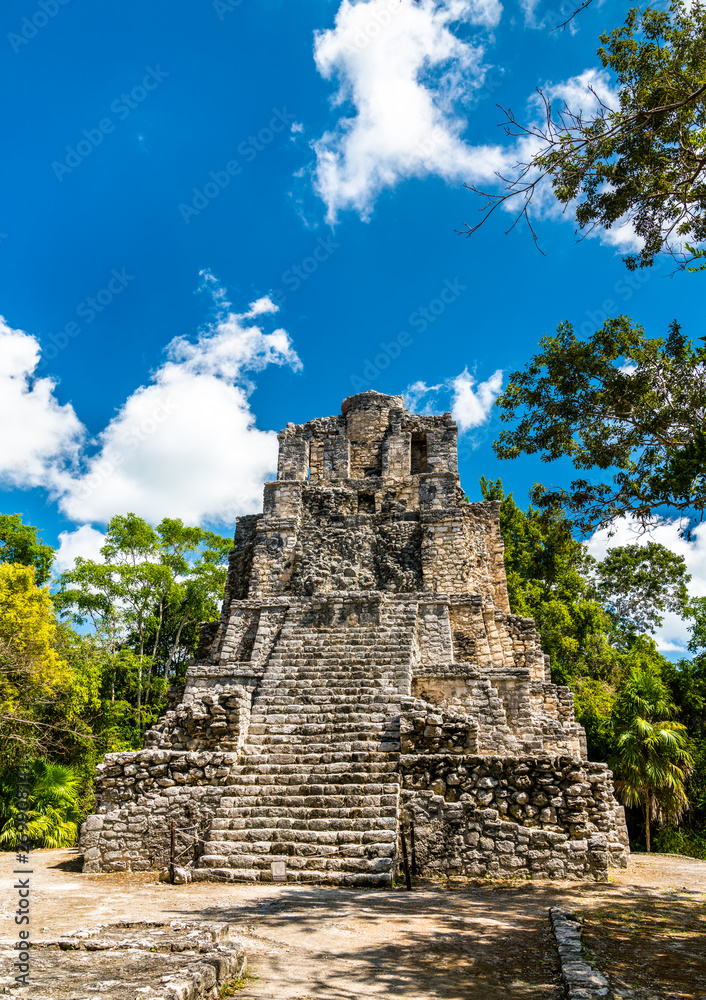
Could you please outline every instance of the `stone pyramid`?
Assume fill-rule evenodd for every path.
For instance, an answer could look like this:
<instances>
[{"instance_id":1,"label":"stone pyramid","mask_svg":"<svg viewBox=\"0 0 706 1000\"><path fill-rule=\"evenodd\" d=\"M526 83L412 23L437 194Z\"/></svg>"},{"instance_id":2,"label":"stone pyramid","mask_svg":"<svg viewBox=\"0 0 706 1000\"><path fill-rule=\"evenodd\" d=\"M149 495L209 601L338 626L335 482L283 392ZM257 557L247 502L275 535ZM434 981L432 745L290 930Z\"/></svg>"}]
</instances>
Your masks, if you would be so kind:
<instances>
[{"instance_id":1,"label":"stone pyramid","mask_svg":"<svg viewBox=\"0 0 706 1000\"><path fill-rule=\"evenodd\" d=\"M425 874L606 876L609 865L625 865L628 847L623 812L615 800L608 768L586 761L584 730L575 722L571 691L553 685L534 622L509 613L498 503L468 503L458 481L455 425L450 417L408 414L401 397L369 391L344 400L341 415L288 426L279 435L278 479L265 485L263 514L238 517L221 618L202 627L199 657L188 669L185 689L155 729L147 733L144 751L107 755L97 776L98 812L87 820L82 833L86 870L144 869L165 862L171 820L182 829L197 828L193 878L317 881L348 885L389 886L398 871L400 830L414 824L417 867Z\"/></svg>"}]
</instances>

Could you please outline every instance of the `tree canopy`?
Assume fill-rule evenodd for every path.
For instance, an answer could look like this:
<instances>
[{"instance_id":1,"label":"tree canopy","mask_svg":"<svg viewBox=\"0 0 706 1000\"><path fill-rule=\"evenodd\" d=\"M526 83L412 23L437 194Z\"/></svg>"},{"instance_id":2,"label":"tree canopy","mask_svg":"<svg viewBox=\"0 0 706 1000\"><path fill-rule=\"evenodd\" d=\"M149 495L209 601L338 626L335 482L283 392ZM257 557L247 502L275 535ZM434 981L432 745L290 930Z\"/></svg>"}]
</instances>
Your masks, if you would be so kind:
<instances>
[{"instance_id":1,"label":"tree canopy","mask_svg":"<svg viewBox=\"0 0 706 1000\"><path fill-rule=\"evenodd\" d=\"M20 514L0 514L0 563L14 563L33 567L37 585L42 586L48 581L54 557L54 551L52 547L41 542L37 537L37 528L23 524Z\"/></svg>"},{"instance_id":2,"label":"tree canopy","mask_svg":"<svg viewBox=\"0 0 706 1000\"><path fill-rule=\"evenodd\" d=\"M80 690L84 695L87 679L78 677L60 653L60 632L48 590L36 586L33 568L19 564L0 564L0 764L9 759L21 759L51 753L63 739L83 736L87 730L74 711Z\"/></svg>"},{"instance_id":3,"label":"tree canopy","mask_svg":"<svg viewBox=\"0 0 706 1000\"><path fill-rule=\"evenodd\" d=\"M107 525L104 545L101 550L102 562L78 558L73 568L60 576L55 602L61 614L81 625L90 622L110 664L110 699L114 704L117 691L126 684L134 696L138 731L155 719L161 708L166 687L176 668L186 663L196 646L199 622L217 617L225 581L227 556L231 540L202 528L185 526L181 520L165 518L155 527L131 513L114 516Z\"/></svg>"},{"instance_id":4,"label":"tree canopy","mask_svg":"<svg viewBox=\"0 0 706 1000\"><path fill-rule=\"evenodd\" d=\"M515 221L524 218L537 239L530 213L534 195L548 183L558 202L575 215L578 230L589 234L594 228L629 224L642 242L641 249L622 258L630 269L651 266L658 252L668 252L683 267L696 270L692 263L705 255L706 229L706 5L673 0L668 11L635 7L628 12L624 25L602 35L598 55L604 68L614 75L616 92L611 100L594 93L585 95L595 110L586 113L579 108L555 107L540 89L544 114L542 124L522 124L511 111L507 111L506 131L534 151L529 159L519 163L511 176L501 178L505 186L500 194L470 187L486 199L481 222L463 231L471 236L498 207L517 201L519 207Z\"/></svg>"},{"instance_id":5,"label":"tree canopy","mask_svg":"<svg viewBox=\"0 0 706 1000\"><path fill-rule=\"evenodd\" d=\"M506 389L496 402L504 422L516 422L513 428L502 431L493 448L501 459L517 458L520 454L539 454L545 463L567 456L577 471L587 471L587 477L572 481L570 487L547 490L540 504L564 504L584 532L610 524L616 517L631 516L646 526L660 513L703 516L706 505L706 348L686 339L675 322L665 338L647 338L642 327L625 317L608 320L603 327L585 340L578 340L570 323L560 323L555 336L542 337L538 352L522 371L512 372Z\"/></svg>"},{"instance_id":6,"label":"tree canopy","mask_svg":"<svg viewBox=\"0 0 706 1000\"><path fill-rule=\"evenodd\" d=\"M665 612L670 611L686 617L688 604L687 584L690 579L683 556L674 553L660 544L650 540L643 545L637 543L609 549L605 557L596 567L596 592L603 606L608 609L620 633L625 636L644 633L653 633L663 624Z\"/></svg>"}]
</instances>

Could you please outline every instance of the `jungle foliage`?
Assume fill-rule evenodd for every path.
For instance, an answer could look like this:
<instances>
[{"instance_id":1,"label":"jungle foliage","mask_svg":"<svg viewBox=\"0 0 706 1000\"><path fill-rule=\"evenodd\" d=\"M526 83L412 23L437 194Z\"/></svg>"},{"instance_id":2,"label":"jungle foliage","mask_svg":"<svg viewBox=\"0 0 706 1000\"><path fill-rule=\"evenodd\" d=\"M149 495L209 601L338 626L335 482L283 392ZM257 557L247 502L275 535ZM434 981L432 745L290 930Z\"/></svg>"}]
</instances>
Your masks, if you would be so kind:
<instances>
[{"instance_id":1,"label":"jungle foliage","mask_svg":"<svg viewBox=\"0 0 706 1000\"><path fill-rule=\"evenodd\" d=\"M496 402L503 422L515 425L502 431L493 447L500 458L512 459L524 454L539 454L544 463L567 457L582 476L566 488L548 489L538 502L550 506L563 505L583 532L610 525L616 518L628 516L647 527L660 517L704 517L706 500L706 346L687 339L675 321L664 338L648 338L643 328L625 317L617 317L583 341L577 338L570 323L560 323L555 335L541 338L538 352L523 370L511 373L505 390Z\"/></svg>"},{"instance_id":2,"label":"jungle foliage","mask_svg":"<svg viewBox=\"0 0 706 1000\"><path fill-rule=\"evenodd\" d=\"M589 758L613 764L618 792L627 806L632 843L647 845L648 826L657 823L652 841L655 848L706 857L706 598L688 602L686 587L689 579L683 559L656 542L612 547L600 562L590 555L585 544L575 539L572 521L557 501L547 505L543 488L537 485L530 492L531 502L524 511L503 488L501 481L480 480L484 499L500 500L500 525L505 547L505 563L511 612L536 619L544 651L550 654L553 682L570 686L574 694L577 718L587 731ZM667 609L692 619L692 661L671 662L661 655L649 633L658 627Z\"/></svg>"},{"instance_id":3,"label":"jungle foliage","mask_svg":"<svg viewBox=\"0 0 706 1000\"><path fill-rule=\"evenodd\" d=\"M133 514L115 516L107 526L101 561L77 559L73 569L53 579L52 592L46 584L55 552L36 540L36 529L22 524L20 515L0 515L0 794L4 811L0 815L0 845L13 846L17 832L12 804L18 765L29 771L31 779L29 826L35 845L64 846L75 838L77 821L90 805L93 772L99 759L107 752L141 748L143 732L165 711L168 686L182 681L188 659L196 652L199 622L218 618L231 540L200 528L187 526L177 519L165 519L155 528Z\"/></svg>"}]
</instances>

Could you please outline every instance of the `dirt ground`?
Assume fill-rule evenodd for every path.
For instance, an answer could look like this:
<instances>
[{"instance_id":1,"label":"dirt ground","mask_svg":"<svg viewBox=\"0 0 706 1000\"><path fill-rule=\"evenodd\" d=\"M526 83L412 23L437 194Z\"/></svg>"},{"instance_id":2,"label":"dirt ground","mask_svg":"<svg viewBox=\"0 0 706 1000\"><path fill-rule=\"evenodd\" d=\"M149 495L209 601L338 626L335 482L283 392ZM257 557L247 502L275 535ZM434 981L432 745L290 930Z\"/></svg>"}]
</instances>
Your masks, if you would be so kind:
<instances>
[{"instance_id":1,"label":"dirt ground","mask_svg":"<svg viewBox=\"0 0 706 1000\"><path fill-rule=\"evenodd\" d=\"M48 940L77 929L124 920L140 921L186 919L228 921L247 949L253 977L235 996L284 1000L343 1000L389 997L411 1000L466 1000L473 995L484 1000L559 1000L563 995L547 915L549 906L563 906L580 914L585 926L584 939L591 960L609 977L617 997L644 1000L659 998L706 1000L706 862L670 855L633 855L628 870L617 872L609 883L523 882L418 881L414 890L368 891L292 885L229 885L206 883L178 886L159 884L154 873L85 875L79 872L75 851L36 851L32 853L31 926L33 941ZM0 936L5 944L13 940L16 899L12 890L14 855L1 854Z\"/></svg>"}]
</instances>

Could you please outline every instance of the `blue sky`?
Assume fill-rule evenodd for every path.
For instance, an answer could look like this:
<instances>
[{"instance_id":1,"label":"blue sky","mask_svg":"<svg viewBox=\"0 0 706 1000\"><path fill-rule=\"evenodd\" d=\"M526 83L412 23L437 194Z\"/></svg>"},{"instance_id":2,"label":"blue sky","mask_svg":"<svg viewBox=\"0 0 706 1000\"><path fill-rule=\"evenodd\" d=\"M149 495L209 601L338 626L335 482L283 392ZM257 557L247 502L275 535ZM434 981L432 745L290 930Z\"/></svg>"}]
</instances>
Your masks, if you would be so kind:
<instances>
[{"instance_id":1,"label":"blue sky","mask_svg":"<svg viewBox=\"0 0 706 1000\"><path fill-rule=\"evenodd\" d=\"M101 0L8 0L3 6L3 130L6 137L0 217L0 454L1 510L21 513L53 544L62 543L62 566L76 553L92 553L109 514L130 509L147 517L180 516L231 532L234 513L259 509L262 481L270 477L277 446L272 433L286 424L337 412L343 398L364 387L408 395L420 407L453 411L460 423L461 481L474 499L479 475L501 476L522 502L532 481L566 482L571 469L526 459L500 464L491 449L499 424L489 405L509 373L529 360L540 337L566 318L588 334L609 315L628 314L659 336L676 315L692 338L703 334L700 277L671 276L669 263L632 277L619 259L629 232L577 241L571 222L546 207L538 223L543 256L523 228L503 235L513 217L499 213L472 240L454 232L476 217L478 202L462 183L486 184L518 155L516 140L504 133L499 103L530 119L535 87L588 104L587 82L609 89L595 55L600 32L623 21L625 5L594 2L571 31L552 32L561 4L486 0L313 0L288 5L278 0ZM696 566L701 546L699 535L686 554Z\"/></svg>"}]
</instances>

